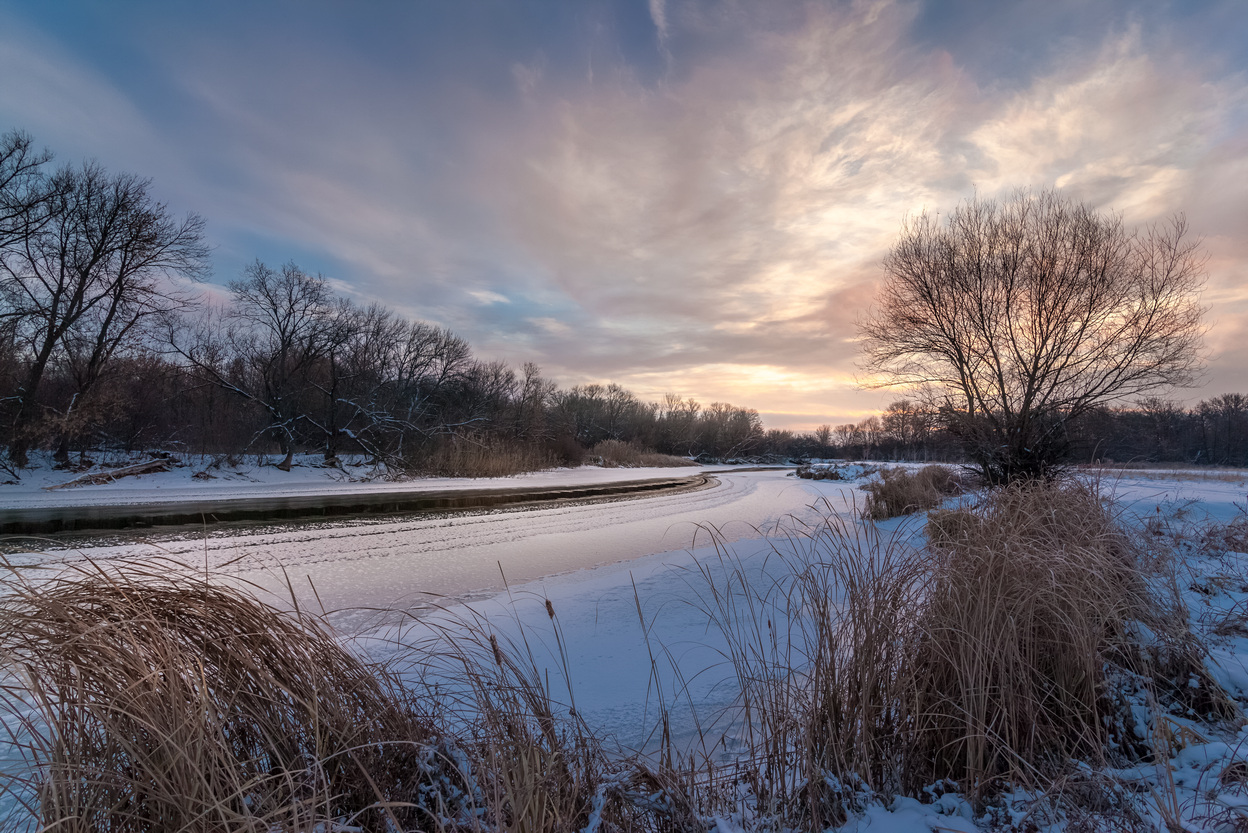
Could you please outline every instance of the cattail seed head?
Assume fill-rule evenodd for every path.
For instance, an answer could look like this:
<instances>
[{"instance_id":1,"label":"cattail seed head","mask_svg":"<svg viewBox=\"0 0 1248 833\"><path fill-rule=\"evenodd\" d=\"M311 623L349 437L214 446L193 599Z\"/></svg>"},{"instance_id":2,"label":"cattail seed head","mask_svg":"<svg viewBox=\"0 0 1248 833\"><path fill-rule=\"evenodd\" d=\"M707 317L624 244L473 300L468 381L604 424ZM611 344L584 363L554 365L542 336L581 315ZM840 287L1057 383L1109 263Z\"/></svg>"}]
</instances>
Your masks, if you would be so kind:
<instances>
[{"instance_id":1,"label":"cattail seed head","mask_svg":"<svg viewBox=\"0 0 1248 833\"><path fill-rule=\"evenodd\" d=\"M491 633L489 639L495 661L497 665L501 667L503 664L503 658L502 653L495 635Z\"/></svg>"}]
</instances>

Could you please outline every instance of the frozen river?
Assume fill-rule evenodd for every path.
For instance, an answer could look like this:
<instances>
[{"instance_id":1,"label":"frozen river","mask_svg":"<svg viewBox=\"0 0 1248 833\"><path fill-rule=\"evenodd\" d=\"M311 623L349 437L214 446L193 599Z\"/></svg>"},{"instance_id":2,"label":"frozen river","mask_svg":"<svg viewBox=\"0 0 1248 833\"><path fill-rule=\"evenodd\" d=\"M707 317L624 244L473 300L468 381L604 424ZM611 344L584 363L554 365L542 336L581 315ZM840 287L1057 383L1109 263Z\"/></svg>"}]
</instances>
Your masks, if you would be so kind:
<instances>
[{"instance_id":1,"label":"frozen river","mask_svg":"<svg viewBox=\"0 0 1248 833\"><path fill-rule=\"evenodd\" d=\"M504 589L504 581L513 586L552 576L692 548L700 528L716 527L727 541L756 538L787 516L814 517L809 505L825 497L839 501L852 484L799 480L785 470L715 472L716 485L697 491L599 503L428 516L302 523L174 535L160 533L119 544L111 537L101 544L85 539L72 548L20 555L20 562L52 564L84 560L167 559L213 576L244 581L286 596L288 583L304 603L335 611L335 625L353 631L351 610L421 606L432 598L457 600L486 597Z\"/></svg>"},{"instance_id":2,"label":"frozen river","mask_svg":"<svg viewBox=\"0 0 1248 833\"><path fill-rule=\"evenodd\" d=\"M324 606L341 635L356 636L374 632L378 609L405 610L424 616L436 608L438 622L484 617L502 637L529 637L542 670L562 668L552 629L560 626L580 711L592 725L630 745L642 743L655 716L656 692L650 651L662 658L658 672L665 702L677 703L691 695L708 708L731 695L707 669L718 665L717 642L697 601L708 594L695 562L716 559L709 530L746 563L765 571L766 532L819 518L819 502L847 508L857 483L802 480L780 470L716 471L714 485L697 491L587 504L328 523L310 522L175 536L164 534L146 540L81 542L75 548L15 554L13 560L52 567L84 561L163 560L226 581L239 581L271 591L284 604L292 587L302 606ZM678 697L676 679L696 676L694 686ZM405 638L420 641L431 633L419 624ZM545 613L548 598L559 615L554 624ZM647 646L642 621L653 639Z\"/></svg>"}]
</instances>

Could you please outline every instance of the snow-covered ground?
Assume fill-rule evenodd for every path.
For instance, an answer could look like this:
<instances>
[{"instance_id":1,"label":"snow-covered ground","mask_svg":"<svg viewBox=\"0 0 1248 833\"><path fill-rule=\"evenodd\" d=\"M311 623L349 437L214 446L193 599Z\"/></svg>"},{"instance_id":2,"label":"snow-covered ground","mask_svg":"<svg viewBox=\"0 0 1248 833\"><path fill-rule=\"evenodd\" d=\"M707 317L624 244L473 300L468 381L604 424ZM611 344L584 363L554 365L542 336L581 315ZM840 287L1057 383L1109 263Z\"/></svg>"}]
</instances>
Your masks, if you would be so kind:
<instances>
[{"instance_id":1,"label":"snow-covered ground","mask_svg":"<svg viewBox=\"0 0 1248 833\"><path fill-rule=\"evenodd\" d=\"M120 506L155 503L310 496L355 493L359 494L591 486L663 477L676 477L735 468L727 466L697 466L648 469L585 466L527 473L507 477L485 478L452 478L440 477L389 479L381 471L356 460L339 467L325 467L315 455L302 455L288 473L272 465L223 465L213 469L206 460L177 464L168 471L125 477L112 482L93 485L63 486L83 474L108 472L99 466L84 472L66 472L44 465L22 471L21 481L0 482L0 508L16 509L89 506Z\"/></svg>"},{"instance_id":2,"label":"snow-covered ground","mask_svg":"<svg viewBox=\"0 0 1248 833\"><path fill-rule=\"evenodd\" d=\"M737 690L722 633L709 622L710 584L723 590L729 572L760 588L788 569L781 556L797 557L786 536L740 536L726 548L703 545L536 580L472 605L452 605L434 622L417 623L404 636L408 644L421 638L422 629L455 631L454 621L469 622L478 633L496 633L504 643L527 645L557 698L567 698L592 727L630 749L653 745L660 702L666 707L676 735L689 741L734 702ZM1200 637L1209 641L1212 674L1240 704L1248 704L1248 600L1248 554L1200 544L1201 529L1248 519L1248 483L1243 476L1165 478L1149 472L1102 478L1100 486L1132 525L1152 524L1192 546L1178 580ZM1248 770L1248 729L1229 724L1216 733L1185 714L1173 713L1163 717L1169 762L1107 773L1138 795L1140 814L1163 830L1167 816L1182 820L1189 830L1247 829L1248 789L1234 780ZM882 798L845 826L846 830L898 833L984 829L989 820L974 817L969 803L953 794L929 804L906 798ZM852 513L857 482L799 482L775 472L737 475L771 497L774 508L768 522L788 520L788 529L816 520L820 512ZM883 526L903 536L917 535L921 519L887 521ZM1024 830L1031 797L1019 795L1013 811ZM732 750L732 727L714 726L709 734L728 729L724 754ZM1043 829L1059 830L1039 814L1030 820ZM1216 625L1238 615L1239 628ZM816 509L804 504L814 498L826 502ZM1219 817L1229 825L1220 829L1212 820ZM570 669L567 689L561 674Z\"/></svg>"},{"instance_id":3,"label":"snow-covered ground","mask_svg":"<svg viewBox=\"0 0 1248 833\"><path fill-rule=\"evenodd\" d=\"M697 680L690 693L705 715L731 700L734 692L725 686L721 639L704 614L709 598L707 575L721 587L726 572L737 571L758 588L785 569L783 556L796 556L785 533L807 523L817 523L825 512L851 514L861 479L848 482L799 480L782 472L751 472L724 476L723 492L748 491L749 496L712 506L696 506L656 544L684 539L686 545L592 569L547 576L527 583L514 583L508 591L466 606L448 605L447 616L470 620L485 619L500 632L516 638L521 631L541 637L554 649L554 635L544 602L549 598L556 613L580 711L597 715L597 724L629 742L641 741L642 713L654 713L650 651L645 644L637 608L639 601L652 648L671 656L685 679ZM1245 481L1204 480L1164 481L1134 477L1102 480L1102 488L1134 524L1158 515L1185 523L1228 522L1243 516L1248 502ZM705 533L696 541L697 523L711 524L751 510L750 524L773 534L761 536L737 520L720 527L726 546L715 547ZM1248 642L1241 657L1228 657L1228 675L1243 676L1248 697ZM918 535L922 517L884 521L886 530ZM633 527L603 528L603 538L630 531ZM557 649L550 655L552 675L560 665ZM651 501L638 501L630 509L644 513ZM669 694L675 682L669 675L663 682ZM1210 597L1197 594L1203 604Z\"/></svg>"},{"instance_id":4,"label":"snow-covered ground","mask_svg":"<svg viewBox=\"0 0 1248 833\"><path fill-rule=\"evenodd\" d=\"M80 559L167 558L225 579L242 579L282 593L287 581L305 604L317 600L335 613L334 624L366 650L385 657L393 646L377 636L393 636L367 609L409 607L424 615L404 633L409 642L434 637L464 621L511 642L528 641L536 661L556 681L570 668L571 692L554 682L553 695L570 698L590 726L628 747L646 746L661 699L684 736L735 699L732 671L723 660L723 637L708 621L709 585L733 571L760 586L788 568L776 554L790 553L784 532L831 513L852 514L860 481L803 481L782 470L716 473L719 486L691 493L615 502L396 520L315 523L211 532L205 535L25 552L15 560L49 566ZM1225 524L1248 517L1248 484L1233 472L1166 478L1164 472L1132 472L1102 477L1101 486L1134 525L1150 523L1179 539L1207 523ZM1248 613L1248 554L1193 544L1180 584L1197 623L1205 622L1217 679L1241 702L1248 702L1248 628L1214 627L1237 613ZM1155 804L1167 796L1189 819L1217 811L1238 814L1234 789L1214 795L1209 789L1236 760L1248 772L1248 731L1212 737L1181 714L1170 721L1195 733L1174 748L1171 766L1118 773ZM968 805L948 797L932 805L904 799L870 808L849 826L879 831L973 830ZM507 479L564 483L579 477L610 479L669 475L683 470L598 470L547 473ZM918 532L915 521L893 520L887 526ZM113 494L144 489L117 484ZM296 488L335 488L332 484L311 483ZM32 501L44 497L23 486Z\"/></svg>"}]
</instances>

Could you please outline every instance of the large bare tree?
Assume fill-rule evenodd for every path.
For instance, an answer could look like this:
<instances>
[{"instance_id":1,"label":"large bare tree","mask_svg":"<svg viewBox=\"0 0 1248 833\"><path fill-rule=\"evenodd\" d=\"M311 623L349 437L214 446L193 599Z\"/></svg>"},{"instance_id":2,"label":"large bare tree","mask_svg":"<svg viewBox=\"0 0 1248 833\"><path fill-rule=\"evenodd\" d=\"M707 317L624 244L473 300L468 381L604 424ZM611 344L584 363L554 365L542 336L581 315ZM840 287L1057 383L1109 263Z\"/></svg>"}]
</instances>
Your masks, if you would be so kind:
<instances>
[{"instance_id":1,"label":"large bare tree","mask_svg":"<svg viewBox=\"0 0 1248 833\"><path fill-rule=\"evenodd\" d=\"M1001 483L1052 475L1065 450L1067 424L1098 405L1193 383L1201 368L1203 331L1198 296L1204 280L1204 260L1181 215L1138 231L1127 229L1118 215L1103 214L1053 191L1019 192L1003 202L975 199L962 204L943 221L927 212L908 220L884 264L885 277L872 310L859 322L869 385L913 388L935 406L990 482Z\"/></svg>"},{"instance_id":2,"label":"large bare tree","mask_svg":"<svg viewBox=\"0 0 1248 833\"><path fill-rule=\"evenodd\" d=\"M203 241L203 220L193 213L179 220L149 194L150 181L128 174L110 174L95 162L45 175L40 168L45 157L30 154L28 140L10 170L25 169L14 177L14 201L0 258L0 313L10 324L13 341L24 362L19 385L12 398L9 456L16 465L25 465L42 382L53 361L69 363L77 386L69 408L78 407L89 396L113 355L136 339L151 321L188 303L170 278L206 275L208 250Z\"/></svg>"}]
</instances>

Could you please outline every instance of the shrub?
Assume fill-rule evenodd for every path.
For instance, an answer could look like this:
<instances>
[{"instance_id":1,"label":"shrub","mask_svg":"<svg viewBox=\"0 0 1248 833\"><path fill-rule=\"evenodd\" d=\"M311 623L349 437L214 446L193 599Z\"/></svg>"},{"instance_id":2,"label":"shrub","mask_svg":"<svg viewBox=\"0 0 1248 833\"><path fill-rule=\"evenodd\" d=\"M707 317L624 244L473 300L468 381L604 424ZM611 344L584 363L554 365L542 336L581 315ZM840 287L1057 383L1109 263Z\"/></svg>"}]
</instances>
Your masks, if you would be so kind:
<instances>
[{"instance_id":1,"label":"shrub","mask_svg":"<svg viewBox=\"0 0 1248 833\"><path fill-rule=\"evenodd\" d=\"M1028 782L1037 768L1075 756L1098 759L1104 747L1103 703L1098 702L1107 662L1133 655L1126 649L1128 624L1152 608L1131 541L1114 521L1094 490L1076 484L1059 487L1038 485L995 492L978 506L935 513L928 523L931 569L912 654L914 740L912 785L950 776L980 794L1000 778Z\"/></svg>"},{"instance_id":2,"label":"shrub","mask_svg":"<svg viewBox=\"0 0 1248 833\"><path fill-rule=\"evenodd\" d=\"M385 672L356 660L310 616L285 614L236 590L132 567L112 574L89 569L37 584L7 581L0 611L0 657L9 682L3 690L4 722L31 771L23 777L6 768L6 788L37 793L38 815L44 828L70 831L311 830L345 820L379 830L390 822L404 830L430 826L432 800L451 795L459 774L437 750L432 728Z\"/></svg>"},{"instance_id":3,"label":"shrub","mask_svg":"<svg viewBox=\"0 0 1248 833\"><path fill-rule=\"evenodd\" d=\"M583 446L570 434L558 434L545 442L545 447L548 453L552 455L557 465L568 467L576 467L584 464L587 452Z\"/></svg>"},{"instance_id":4,"label":"shrub","mask_svg":"<svg viewBox=\"0 0 1248 833\"><path fill-rule=\"evenodd\" d=\"M976 505L932 513L927 525L928 544L916 548L906 527L887 534L871 523L851 524L832 514L823 523L791 535L800 555L792 579L753 587L731 575L709 594L708 614L724 633L743 693L737 736L748 739L744 779L794 826L814 830L841 822L865 797L898 793L921 797L924 789L947 780L968 796L982 799L1008 784L1042 789L1074 759L1096 761L1105 756L1110 733L1135 724L1116 688L1120 683L1165 695L1193 675L1200 679L1199 696L1217 702L1219 689L1201 668L1202 651L1182 619L1164 614L1175 605L1170 589L1145 574L1159 565L1141 562L1142 553L1091 488L1035 484L990 493ZM1122 754L1145 753L1148 738L1113 738ZM1163 644L1141 646L1139 634L1146 631Z\"/></svg>"},{"instance_id":5,"label":"shrub","mask_svg":"<svg viewBox=\"0 0 1248 833\"><path fill-rule=\"evenodd\" d=\"M964 481L954 469L939 465L929 465L917 470L898 467L881 469L879 479L863 485L863 490L869 493L862 517L871 520L880 520L933 509L948 497L963 493Z\"/></svg>"}]
</instances>

